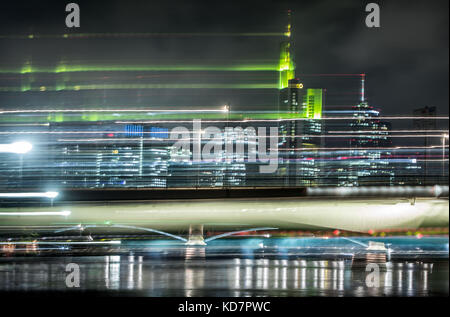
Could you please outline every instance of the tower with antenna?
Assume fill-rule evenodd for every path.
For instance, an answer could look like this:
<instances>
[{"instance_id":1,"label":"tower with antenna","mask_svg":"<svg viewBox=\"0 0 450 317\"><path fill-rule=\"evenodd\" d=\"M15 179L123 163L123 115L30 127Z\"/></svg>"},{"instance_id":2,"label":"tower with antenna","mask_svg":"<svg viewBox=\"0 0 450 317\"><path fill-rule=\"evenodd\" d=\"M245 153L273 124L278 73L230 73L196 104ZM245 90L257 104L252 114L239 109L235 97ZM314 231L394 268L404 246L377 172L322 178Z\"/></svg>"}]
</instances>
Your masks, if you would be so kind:
<instances>
[{"instance_id":1,"label":"tower with antenna","mask_svg":"<svg viewBox=\"0 0 450 317\"><path fill-rule=\"evenodd\" d=\"M289 84L289 80L295 78L295 67L292 56L291 51L291 37L292 33L291 14L292 14L291 10L288 10L288 21L285 33L284 32L285 39L281 43L280 51L279 70L280 77L279 80L279 89L287 88Z\"/></svg>"},{"instance_id":2,"label":"tower with antenna","mask_svg":"<svg viewBox=\"0 0 450 317\"><path fill-rule=\"evenodd\" d=\"M364 103L365 101L365 75L363 72L361 75L361 103Z\"/></svg>"}]
</instances>

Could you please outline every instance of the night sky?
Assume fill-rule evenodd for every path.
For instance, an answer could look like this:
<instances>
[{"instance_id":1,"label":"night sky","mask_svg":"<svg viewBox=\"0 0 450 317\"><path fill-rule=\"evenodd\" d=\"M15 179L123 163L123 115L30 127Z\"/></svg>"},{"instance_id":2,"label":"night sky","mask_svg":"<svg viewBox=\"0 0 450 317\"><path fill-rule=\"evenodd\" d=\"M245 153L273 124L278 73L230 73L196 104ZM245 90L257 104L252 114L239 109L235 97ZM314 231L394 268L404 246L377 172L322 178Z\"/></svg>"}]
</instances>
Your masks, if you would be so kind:
<instances>
[{"instance_id":1,"label":"night sky","mask_svg":"<svg viewBox=\"0 0 450 317\"><path fill-rule=\"evenodd\" d=\"M199 33L284 32L286 21L286 9L293 10L293 39L298 77L307 79L309 74L344 74L367 73L367 96L369 103L390 115L411 115L413 110L425 106L436 106L439 114L448 114L449 25L447 0L437 1L377 1L381 8L381 29L370 29L365 26L365 6L369 1L348 0L302 1L129 1L76 1L81 7L81 27L77 29L67 29L64 22L66 15L64 8L69 1L1 1L0 6L0 35L87 33L131 33L135 32L164 33ZM191 61L210 63L232 57L244 61L252 60L267 61L278 58L280 37L249 38L245 37L183 37L165 36L155 40L140 40L120 39L115 42L98 40L77 43L50 39L31 44L28 40L0 39L0 66L20 64L30 57L43 63L57 63L57 58L94 62L104 57L113 60L135 60L140 62L164 60ZM228 102L242 105L245 101L237 95L223 98ZM267 104L273 101L255 93L256 103ZM343 81L349 82L348 92L355 87L355 78L342 77ZM326 79L316 84L325 86L334 84ZM0 108L5 107L6 98L2 98ZM195 105L194 101L186 104ZM221 103L220 98L214 102Z\"/></svg>"}]
</instances>

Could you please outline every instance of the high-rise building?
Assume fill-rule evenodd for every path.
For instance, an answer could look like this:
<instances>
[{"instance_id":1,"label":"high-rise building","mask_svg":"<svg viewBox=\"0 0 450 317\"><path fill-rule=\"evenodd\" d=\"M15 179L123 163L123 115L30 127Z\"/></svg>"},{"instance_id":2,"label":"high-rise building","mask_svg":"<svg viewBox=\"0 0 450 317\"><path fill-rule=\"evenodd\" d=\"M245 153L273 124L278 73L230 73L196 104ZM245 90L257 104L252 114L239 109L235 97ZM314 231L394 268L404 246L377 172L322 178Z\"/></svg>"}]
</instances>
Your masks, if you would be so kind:
<instances>
[{"instance_id":1,"label":"high-rise building","mask_svg":"<svg viewBox=\"0 0 450 317\"><path fill-rule=\"evenodd\" d=\"M353 107L355 120L350 123L350 131L353 133L349 141L352 159L349 168L349 185L353 185L390 184L394 183L394 171L390 161L392 141L390 135L391 126L389 122L378 119L379 112L372 107L365 101Z\"/></svg>"},{"instance_id":2,"label":"high-rise building","mask_svg":"<svg viewBox=\"0 0 450 317\"><path fill-rule=\"evenodd\" d=\"M359 103L350 108L334 109L328 113L335 118L343 117L343 119L327 121L326 129L327 141L325 145L328 148L337 148L343 150L327 151L323 161L323 180L339 186L352 186L386 184L393 184L395 180L394 168L392 164L392 155L391 124L380 119L380 112L368 104L365 98L365 75L361 74L361 90Z\"/></svg>"},{"instance_id":3,"label":"high-rise building","mask_svg":"<svg viewBox=\"0 0 450 317\"><path fill-rule=\"evenodd\" d=\"M316 89L305 87L303 83L299 78L295 78L295 64L293 60L293 54L290 39L292 34L291 21L291 13L289 10L288 15L288 25L286 31L287 39L281 43L280 64L280 93L278 111L282 113L290 113L290 120L281 122L279 126L280 144L282 162L278 172L279 176L285 179L284 184L292 186L310 185L314 185L318 170L315 158L302 156L302 150L306 148L310 149L319 148L322 142L320 136L322 129L321 120L324 95L322 89Z\"/></svg>"},{"instance_id":4,"label":"high-rise building","mask_svg":"<svg viewBox=\"0 0 450 317\"><path fill-rule=\"evenodd\" d=\"M298 78L289 80L289 86L280 91L280 111L288 113L292 115L292 120L284 121L279 126L283 165L280 169L279 173L286 178L286 185L293 185L297 186L306 185L314 185L318 170L315 158L305 157L302 153L303 148L312 150L321 146L323 140L320 136L322 132L322 125L321 120L324 95L322 89L305 88L303 84Z\"/></svg>"},{"instance_id":5,"label":"high-rise building","mask_svg":"<svg viewBox=\"0 0 450 317\"><path fill-rule=\"evenodd\" d=\"M291 16L291 12L289 9L288 14L288 22L285 33L286 39L281 42L280 49L279 72L280 76L279 83L279 89L282 90L289 87L289 81L295 78L295 67L291 50L291 45L292 47L291 40L292 31Z\"/></svg>"}]
</instances>

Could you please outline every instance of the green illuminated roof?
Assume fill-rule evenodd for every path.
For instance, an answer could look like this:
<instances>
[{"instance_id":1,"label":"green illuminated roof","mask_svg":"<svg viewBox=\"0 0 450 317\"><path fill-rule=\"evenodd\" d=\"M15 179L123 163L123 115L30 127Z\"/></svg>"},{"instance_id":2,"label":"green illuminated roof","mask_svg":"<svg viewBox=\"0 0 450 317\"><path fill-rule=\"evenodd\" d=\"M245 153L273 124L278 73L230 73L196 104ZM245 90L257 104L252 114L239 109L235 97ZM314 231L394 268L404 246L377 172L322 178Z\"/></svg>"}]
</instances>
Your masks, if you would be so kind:
<instances>
[{"instance_id":1,"label":"green illuminated roof","mask_svg":"<svg viewBox=\"0 0 450 317\"><path fill-rule=\"evenodd\" d=\"M303 116L306 118L315 119L320 119L322 116L323 91L322 89L313 89L309 88L306 90L306 94L304 97L304 112Z\"/></svg>"}]
</instances>

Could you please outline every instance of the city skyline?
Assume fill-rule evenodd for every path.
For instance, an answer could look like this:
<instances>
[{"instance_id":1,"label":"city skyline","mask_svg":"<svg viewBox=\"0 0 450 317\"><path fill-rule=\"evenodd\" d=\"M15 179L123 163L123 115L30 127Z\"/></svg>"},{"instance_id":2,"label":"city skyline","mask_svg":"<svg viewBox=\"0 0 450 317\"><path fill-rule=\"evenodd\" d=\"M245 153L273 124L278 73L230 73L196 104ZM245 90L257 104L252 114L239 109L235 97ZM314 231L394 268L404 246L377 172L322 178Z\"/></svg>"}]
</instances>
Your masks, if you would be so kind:
<instances>
[{"instance_id":1,"label":"city skyline","mask_svg":"<svg viewBox=\"0 0 450 317\"><path fill-rule=\"evenodd\" d=\"M76 304L79 296L94 298L103 315L118 304L98 303L97 296L131 296L158 297L144 306L170 313L191 311L208 314L216 312L297 312L305 308L331 308L334 315L344 307L365 313L368 305L361 309L344 303L346 297L449 297L449 217L448 36L449 30L448 1L274 0L244 1L142 0L4 1L0 5L0 294L12 308L11 296L35 311L44 303L39 296L49 299L48 310L62 312L54 307L65 296ZM336 300L340 307L315 302L281 298L310 296ZM168 301L160 297L182 296Z\"/></svg>"}]
</instances>

